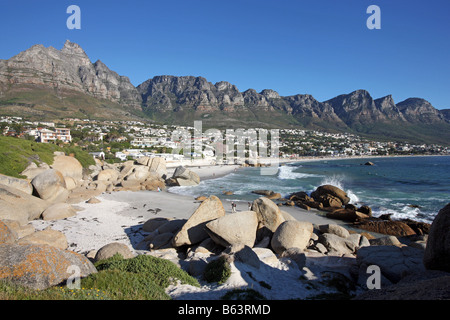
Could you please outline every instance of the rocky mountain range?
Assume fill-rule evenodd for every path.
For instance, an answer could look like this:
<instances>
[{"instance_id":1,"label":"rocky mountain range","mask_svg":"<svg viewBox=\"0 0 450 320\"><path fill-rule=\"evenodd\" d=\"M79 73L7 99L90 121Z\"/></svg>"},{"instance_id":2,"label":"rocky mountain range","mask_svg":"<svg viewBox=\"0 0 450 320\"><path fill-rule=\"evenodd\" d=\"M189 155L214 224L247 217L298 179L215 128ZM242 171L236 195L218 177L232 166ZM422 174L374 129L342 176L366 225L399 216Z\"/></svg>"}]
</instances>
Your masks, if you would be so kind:
<instances>
[{"instance_id":1,"label":"rocky mountain range","mask_svg":"<svg viewBox=\"0 0 450 320\"><path fill-rule=\"evenodd\" d=\"M71 115L88 116L126 116L126 110L141 110L141 98L137 90L131 83L128 77L120 76L100 61L92 63L86 53L78 44L66 41L62 49L58 50L52 47L47 48L42 45L36 45L25 51L7 60L0 60L0 105L2 109L7 108L2 113L14 111L21 107L20 112L29 111L28 115L57 116Z\"/></svg>"},{"instance_id":2,"label":"rocky mountain range","mask_svg":"<svg viewBox=\"0 0 450 320\"><path fill-rule=\"evenodd\" d=\"M366 90L359 90L320 102L307 93L281 97L276 91L269 89L258 92L252 88L241 93L236 86L224 80L213 84L202 77L186 76L156 76L135 87L126 76L120 76L100 61L93 63L78 44L67 41L61 50L40 45L36 45L8 60L0 60L0 114L20 114L29 116L62 118L70 116L115 119L144 118L150 120L176 124L193 125L193 120L204 120L204 126L225 127L292 127L354 133L375 137L447 144L450 139L450 110L437 110L428 101L418 98L410 98L396 104L391 95L374 100Z\"/></svg>"}]
</instances>

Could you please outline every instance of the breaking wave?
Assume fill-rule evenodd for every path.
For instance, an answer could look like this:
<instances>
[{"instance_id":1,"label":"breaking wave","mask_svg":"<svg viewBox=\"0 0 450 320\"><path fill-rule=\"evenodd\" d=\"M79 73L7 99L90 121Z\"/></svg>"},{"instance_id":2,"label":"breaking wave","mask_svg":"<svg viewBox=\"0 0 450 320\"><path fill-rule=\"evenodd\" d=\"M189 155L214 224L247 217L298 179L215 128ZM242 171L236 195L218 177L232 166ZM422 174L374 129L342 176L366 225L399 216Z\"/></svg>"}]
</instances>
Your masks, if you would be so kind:
<instances>
[{"instance_id":1,"label":"breaking wave","mask_svg":"<svg viewBox=\"0 0 450 320\"><path fill-rule=\"evenodd\" d=\"M359 203L360 201L359 197L351 190L346 188L345 187L343 182L344 178L343 176L338 176L334 175L332 176L326 177L321 181L320 185L331 185L339 188L347 193L347 195L350 199L350 203L355 204Z\"/></svg>"},{"instance_id":2,"label":"breaking wave","mask_svg":"<svg viewBox=\"0 0 450 320\"><path fill-rule=\"evenodd\" d=\"M279 168L278 177L279 179L283 180L298 179L302 179L310 177L321 177L321 176L313 174L309 174L297 172L293 172L299 167L293 166L282 166Z\"/></svg>"}]
</instances>

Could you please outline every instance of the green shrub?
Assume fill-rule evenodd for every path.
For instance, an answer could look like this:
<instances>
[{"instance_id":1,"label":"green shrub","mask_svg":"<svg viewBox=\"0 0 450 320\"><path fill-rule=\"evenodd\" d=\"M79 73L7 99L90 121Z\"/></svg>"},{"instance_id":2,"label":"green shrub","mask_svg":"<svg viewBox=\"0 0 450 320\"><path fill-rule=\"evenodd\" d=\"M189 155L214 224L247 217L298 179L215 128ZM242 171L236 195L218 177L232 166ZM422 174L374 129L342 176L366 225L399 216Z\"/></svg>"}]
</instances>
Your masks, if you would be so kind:
<instances>
[{"instance_id":1,"label":"green shrub","mask_svg":"<svg viewBox=\"0 0 450 320\"><path fill-rule=\"evenodd\" d=\"M138 273L128 272L115 269L100 271L81 280L82 287L91 287L107 293L114 300L170 300L170 296L165 293L164 288L158 285L150 279L151 278Z\"/></svg>"},{"instance_id":2,"label":"green shrub","mask_svg":"<svg viewBox=\"0 0 450 320\"><path fill-rule=\"evenodd\" d=\"M203 276L207 282L216 282L220 284L225 283L231 274L231 267L229 263L223 255L217 259L209 262L205 269Z\"/></svg>"},{"instance_id":3,"label":"green shrub","mask_svg":"<svg viewBox=\"0 0 450 320\"><path fill-rule=\"evenodd\" d=\"M178 280L184 284L188 284L199 287L200 286L197 280L178 267L173 262L148 255L139 255L130 259L124 259L119 255L117 254L111 258L97 262L95 265L98 270L111 270L115 269L120 271L136 273L152 281L159 286L165 288Z\"/></svg>"}]
</instances>

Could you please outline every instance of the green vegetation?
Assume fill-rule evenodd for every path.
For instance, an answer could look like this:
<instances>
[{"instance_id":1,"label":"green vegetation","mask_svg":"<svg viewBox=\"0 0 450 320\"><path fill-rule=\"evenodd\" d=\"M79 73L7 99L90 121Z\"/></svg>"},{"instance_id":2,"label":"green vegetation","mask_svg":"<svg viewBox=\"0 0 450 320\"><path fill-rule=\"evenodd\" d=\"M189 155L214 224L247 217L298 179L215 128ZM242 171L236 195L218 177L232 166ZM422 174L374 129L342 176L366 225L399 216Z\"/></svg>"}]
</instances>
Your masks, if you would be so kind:
<instances>
[{"instance_id":1,"label":"green vegetation","mask_svg":"<svg viewBox=\"0 0 450 320\"><path fill-rule=\"evenodd\" d=\"M57 151L64 152L68 155L72 153L85 168L95 163L93 157L78 147L70 146L63 146L61 147L55 144L46 144L18 138L0 136L0 173L6 175L19 178L25 178L19 174L27 167L30 162L34 162L37 164L44 162L50 165L53 163L54 156L53 152Z\"/></svg>"},{"instance_id":2,"label":"green vegetation","mask_svg":"<svg viewBox=\"0 0 450 320\"><path fill-rule=\"evenodd\" d=\"M208 263L205 270L203 275L204 279L208 282L216 282L219 284L225 283L231 274L231 267L229 263L224 256L219 257L219 258Z\"/></svg>"},{"instance_id":3,"label":"green vegetation","mask_svg":"<svg viewBox=\"0 0 450 320\"><path fill-rule=\"evenodd\" d=\"M89 287L96 288L109 294L113 300L170 300L170 296L165 293L164 288L158 285L145 274L122 271L115 269L101 271L82 280L82 287Z\"/></svg>"},{"instance_id":4,"label":"green vegetation","mask_svg":"<svg viewBox=\"0 0 450 320\"><path fill-rule=\"evenodd\" d=\"M139 274L141 278L145 277L159 286L165 288L172 283L178 280L185 284L189 284L195 286L200 286L197 280L189 275L173 263L173 262L148 255L139 255L131 259L123 259L120 255L116 254L113 258L100 261L95 264L98 271L107 270L118 270L124 272L129 272Z\"/></svg>"},{"instance_id":5,"label":"green vegetation","mask_svg":"<svg viewBox=\"0 0 450 320\"><path fill-rule=\"evenodd\" d=\"M66 91L56 94L54 90L45 87L37 88L34 86L20 85L16 85L13 90L7 90L0 101L0 115L26 116L34 120L62 119L68 117L98 119L100 120L135 119L142 115L142 111L136 111L131 108L126 109L118 103L103 99L96 98L86 94L76 91Z\"/></svg>"},{"instance_id":6,"label":"green vegetation","mask_svg":"<svg viewBox=\"0 0 450 320\"><path fill-rule=\"evenodd\" d=\"M112 300L114 297L105 291L99 289L83 287L79 289L69 289L64 286L57 286L44 290L40 291L25 287L13 284L4 280L0 280L0 300Z\"/></svg>"},{"instance_id":7,"label":"green vegetation","mask_svg":"<svg viewBox=\"0 0 450 320\"><path fill-rule=\"evenodd\" d=\"M40 291L12 284L5 281L0 281L0 300L170 300L170 296L165 293L165 289L172 283L179 281L184 284L188 284L199 287L198 281L179 268L173 263L167 260L162 259L147 255L140 255L131 259L123 259L122 255L117 254L111 258L97 262L95 265L99 272L82 279L81 280L81 289L69 289L64 286L56 286Z\"/></svg>"}]
</instances>

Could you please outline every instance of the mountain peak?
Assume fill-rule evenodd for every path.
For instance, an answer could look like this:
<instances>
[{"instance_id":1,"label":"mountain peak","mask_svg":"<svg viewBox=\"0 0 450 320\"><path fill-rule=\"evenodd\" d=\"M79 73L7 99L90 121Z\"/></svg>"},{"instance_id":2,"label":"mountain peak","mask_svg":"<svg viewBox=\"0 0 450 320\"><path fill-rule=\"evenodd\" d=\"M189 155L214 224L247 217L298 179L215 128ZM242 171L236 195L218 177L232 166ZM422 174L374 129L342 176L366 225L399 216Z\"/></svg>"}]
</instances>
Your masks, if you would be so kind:
<instances>
[{"instance_id":1,"label":"mountain peak","mask_svg":"<svg viewBox=\"0 0 450 320\"><path fill-rule=\"evenodd\" d=\"M62 49L61 50L62 53L70 54L83 55L87 57L86 53L85 52L81 47L81 46L76 43L71 42L70 40L66 40L66 41Z\"/></svg>"},{"instance_id":2,"label":"mountain peak","mask_svg":"<svg viewBox=\"0 0 450 320\"><path fill-rule=\"evenodd\" d=\"M353 91L353 92L348 95L350 96L356 96L371 97L370 93L366 90L362 89L357 89L359 90Z\"/></svg>"}]
</instances>

